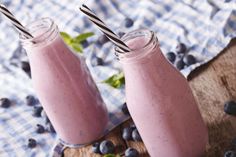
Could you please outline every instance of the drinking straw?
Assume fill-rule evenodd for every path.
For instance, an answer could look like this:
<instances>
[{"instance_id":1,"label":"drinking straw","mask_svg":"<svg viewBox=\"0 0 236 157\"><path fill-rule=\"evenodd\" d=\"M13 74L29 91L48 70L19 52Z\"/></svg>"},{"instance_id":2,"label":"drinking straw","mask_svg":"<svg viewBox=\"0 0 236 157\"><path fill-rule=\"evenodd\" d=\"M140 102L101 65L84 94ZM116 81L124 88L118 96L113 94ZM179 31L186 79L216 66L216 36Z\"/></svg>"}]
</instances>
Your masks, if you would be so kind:
<instances>
[{"instance_id":1,"label":"drinking straw","mask_svg":"<svg viewBox=\"0 0 236 157\"><path fill-rule=\"evenodd\" d=\"M80 9L90 20L91 21L96 25L97 25L100 30L106 35L111 42L112 42L118 47L125 52L129 52L130 50L130 48L122 41L120 39L112 30L107 27L105 23L92 12L87 6L83 4L80 8Z\"/></svg>"},{"instance_id":2,"label":"drinking straw","mask_svg":"<svg viewBox=\"0 0 236 157\"><path fill-rule=\"evenodd\" d=\"M27 30L15 17L4 5L0 4L0 12L2 13L8 18L18 31L18 32L22 34L28 39L33 38L33 37Z\"/></svg>"}]
</instances>

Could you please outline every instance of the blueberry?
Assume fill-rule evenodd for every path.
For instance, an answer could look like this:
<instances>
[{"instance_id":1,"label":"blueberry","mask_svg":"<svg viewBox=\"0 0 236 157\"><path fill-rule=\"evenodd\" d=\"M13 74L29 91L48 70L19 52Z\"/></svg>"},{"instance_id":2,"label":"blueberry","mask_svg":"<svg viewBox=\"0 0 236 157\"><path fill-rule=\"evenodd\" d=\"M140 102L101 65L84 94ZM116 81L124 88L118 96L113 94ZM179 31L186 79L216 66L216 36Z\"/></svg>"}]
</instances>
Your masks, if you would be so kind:
<instances>
[{"instance_id":1,"label":"blueberry","mask_svg":"<svg viewBox=\"0 0 236 157\"><path fill-rule=\"evenodd\" d=\"M31 114L35 117L41 117L41 113L43 109L43 107L41 106L34 106L33 110L33 114Z\"/></svg>"},{"instance_id":2,"label":"blueberry","mask_svg":"<svg viewBox=\"0 0 236 157\"><path fill-rule=\"evenodd\" d=\"M47 130L48 132L52 133L56 133L56 132L52 124L51 123L47 123L49 124L46 124Z\"/></svg>"},{"instance_id":3,"label":"blueberry","mask_svg":"<svg viewBox=\"0 0 236 157\"><path fill-rule=\"evenodd\" d=\"M92 152L94 153L101 154L99 147L100 147L100 144L101 143L97 142L93 144L92 147Z\"/></svg>"},{"instance_id":4,"label":"blueberry","mask_svg":"<svg viewBox=\"0 0 236 157\"><path fill-rule=\"evenodd\" d=\"M194 56L192 55L187 55L185 56L184 56L183 60L186 65L189 66L196 63L196 60Z\"/></svg>"},{"instance_id":5,"label":"blueberry","mask_svg":"<svg viewBox=\"0 0 236 157\"><path fill-rule=\"evenodd\" d=\"M86 40L85 40L81 41L81 43L83 48L87 48L89 46L89 42Z\"/></svg>"},{"instance_id":6,"label":"blueberry","mask_svg":"<svg viewBox=\"0 0 236 157\"><path fill-rule=\"evenodd\" d=\"M41 112L41 116L43 119L45 123L46 124L50 123L50 121L45 111L43 109Z\"/></svg>"},{"instance_id":7,"label":"blueberry","mask_svg":"<svg viewBox=\"0 0 236 157\"><path fill-rule=\"evenodd\" d=\"M44 117L44 120L45 124L51 123L50 120L47 115Z\"/></svg>"},{"instance_id":8,"label":"blueberry","mask_svg":"<svg viewBox=\"0 0 236 157\"><path fill-rule=\"evenodd\" d=\"M124 36L126 34L123 32L118 32L118 35L120 38Z\"/></svg>"},{"instance_id":9,"label":"blueberry","mask_svg":"<svg viewBox=\"0 0 236 157\"><path fill-rule=\"evenodd\" d=\"M97 44L101 46L108 42L109 40L106 35L101 35L98 39Z\"/></svg>"},{"instance_id":10,"label":"blueberry","mask_svg":"<svg viewBox=\"0 0 236 157\"><path fill-rule=\"evenodd\" d=\"M179 43L176 47L176 52L177 54L186 53L187 49L186 45L182 43Z\"/></svg>"},{"instance_id":11,"label":"blueberry","mask_svg":"<svg viewBox=\"0 0 236 157\"><path fill-rule=\"evenodd\" d=\"M183 61L183 59L181 59L176 62L176 67L178 70L182 70L184 68L185 64Z\"/></svg>"},{"instance_id":12,"label":"blueberry","mask_svg":"<svg viewBox=\"0 0 236 157\"><path fill-rule=\"evenodd\" d=\"M132 140L132 134L133 128L129 127L127 127L123 129L122 133L122 137L123 139L128 141L131 140Z\"/></svg>"},{"instance_id":13,"label":"blueberry","mask_svg":"<svg viewBox=\"0 0 236 157\"><path fill-rule=\"evenodd\" d=\"M31 73L30 66L29 62L23 61L21 63L21 67L24 72L31 78Z\"/></svg>"},{"instance_id":14,"label":"blueberry","mask_svg":"<svg viewBox=\"0 0 236 157\"><path fill-rule=\"evenodd\" d=\"M226 102L224 106L224 109L225 113L232 115L236 115L236 102L232 100L227 102Z\"/></svg>"},{"instance_id":15,"label":"blueberry","mask_svg":"<svg viewBox=\"0 0 236 157\"><path fill-rule=\"evenodd\" d=\"M135 141L142 141L141 137L137 129L134 129L132 132L132 139Z\"/></svg>"},{"instance_id":16,"label":"blueberry","mask_svg":"<svg viewBox=\"0 0 236 157\"><path fill-rule=\"evenodd\" d=\"M35 139L31 138L29 139L28 140L28 146L29 148L33 148L37 146L37 143Z\"/></svg>"},{"instance_id":17,"label":"blueberry","mask_svg":"<svg viewBox=\"0 0 236 157\"><path fill-rule=\"evenodd\" d=\"M100 148L100 152L103 154L113 154L115 150L115 146L114 145L111 141L107 140L103 140L105 141L102 141L99 147Z\"/></svg>"},{"instance_id":18,"label":"blueberry","mask_svg":"<svg viewBox=\"0 0 236 157\"><path fill-rule=\"evenodd\" d=\"M176 58L175 52L174 54L173 52L169 52L166 54L166 58L172 63L174 63Z\"/></svg>"},{"instance_id":19,"label":"blueberry","mask_svg":"<svg viewBox=\"0 0 236 157\"><path fill-rule=\"evenodd\" d=\"M39 124L35 125L37 126L36 131L37 133L41 134L45 132L45 130L44 126L43 126Z\"/></svg>"},{"instance_id":20,"label":"blueberry","mask_svg":"<svg viewBox=\"0 0 236 157\"><path fill-rule=\"evenodd\" d=\"M21 63L21 67L24 71L28 73L29 71L30 73L30 66L29 62L23 61Z\"/></svg>"},{"instance_id":21,"label":"blueberry","mask_svg":"<svg viewBox=\"0 0 236 157\"><path fill-rule=\"evenodd\" d=\"M127 107L127 104L125 102L122 106L122 112L126 115L130 115L129 111Z\"/></svg>"},{"instance_id":22,"label":"blueberry","mask_svg":"<svg viewBox=\"0 0 236 157\"><path fill-rule=\"evenodd\" d=\"M129 28L129 27L133 26L134 23L132 19L130 18L125 18L124 22L125 20L124 24L125 22L125 27Z\"/></svg>"},{"instance_id":23,"label":"blueberry","mask_svg":"<svg viewBox=\"0 0 236 157\"><path fill-rule=\"evenodd\" d=\"M224 155L224 157L236 157L236 152L234 151L226 151Z\"/></svg>"},{"instance_id":24,"label":"blueberry","mask_svg":"<svg viewBox=\"0 0 236 157\"><path fill-rule=\"evenodd\" d=\"M37 100L34 96L30 95L29 94L26 98L26 104L29 106L33 106L37 104Z\"/></svg>"},{"instance_id":25,"label":"blueberry","mask_svg":"<svg viewBox=\"0 0 236 157\"><path fill-rule=\"evenodd\" d=\"M102 58L98 57L96 59L96 65L100 66L104 64L104 62Z\"/></svg>"},{"instance_id":26,"label":"blueberry","mask_svg":"<svg viewBox=\"0 0 236 157\"><path fill-rule=\"evenodd\" d=\"M7 98L1 98L0 101L0 106L3 108L9 108L11 104L11 101Z\"/></svg>"},{"instance_id":27,"label":"blueberry","mask_svg":"<svg viewBox=\"0 0 236 157\"><path fill-rule=\"evenodd\" d=\"M139 155L138 151L136 149L132 148L128 148L125 152L125 157L138 157Z\"/></svg>"}]
</instances>

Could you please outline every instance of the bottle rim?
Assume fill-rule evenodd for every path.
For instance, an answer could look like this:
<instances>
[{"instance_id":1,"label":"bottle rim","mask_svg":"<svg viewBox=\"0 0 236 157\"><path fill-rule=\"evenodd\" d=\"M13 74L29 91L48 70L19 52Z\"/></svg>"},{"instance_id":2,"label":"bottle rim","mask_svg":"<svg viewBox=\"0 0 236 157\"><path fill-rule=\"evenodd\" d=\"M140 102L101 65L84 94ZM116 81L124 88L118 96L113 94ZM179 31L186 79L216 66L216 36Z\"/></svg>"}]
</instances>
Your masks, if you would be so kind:
<instances>
[{"instance_id":1,"label":"bottle rim","mask_svg":"<svg viewBox=\"0 0 236 157\"><path fill-rule=\"evenodd\" d=\"M20 34L19 37L21 44L25 47L31 46L32 47L38 47L46 44L55 39L59 32L58 27L51 18L45 17L47 18L42 18L34 21L26 25L27 31L28 31L35 37L27 39L24 35Z\"/></svg>"},{"instance_id":2,"label":"bottle rim","mask_svg":"<svg viewBox=\"0 0 236 157\"><path fill-rule=\"evenodd\" d=\"M135 60L143 57L149 53L153 48L159 44L158 41L158 40L154 32L150 30L146 29L138 29L133 31L132 31L124 35L121 39L124 43L127 43L128 41L138 37L143 37L147 38L146 42L140 47L134 49L130 49L132 50L128 52L123 52L119 47L115 47L115 54L117 57L121 62L126 61L124 62L128 61Z\"/></svg>"}]
</instances>

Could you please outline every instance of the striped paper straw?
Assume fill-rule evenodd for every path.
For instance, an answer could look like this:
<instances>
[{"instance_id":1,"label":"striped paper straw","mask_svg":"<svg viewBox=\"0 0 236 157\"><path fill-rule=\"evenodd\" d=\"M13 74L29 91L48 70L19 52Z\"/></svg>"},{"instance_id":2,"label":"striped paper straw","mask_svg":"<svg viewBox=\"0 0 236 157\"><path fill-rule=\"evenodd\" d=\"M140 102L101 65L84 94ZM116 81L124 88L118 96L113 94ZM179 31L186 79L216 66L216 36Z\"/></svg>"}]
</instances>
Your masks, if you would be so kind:
<instances>
[{"instance_id":1,"label":"striped paper straw","mask_svg":"<svg viewBox=\"0 0 236 157\"><path fill-rule=\"evenodd\" d=\"M0 4L0 12L4 14L11 22L19 32L20 33L24 35L25 37L29 39L29 38L33 38L33 37L26 29L15 17L4 5Z\"/></svg>"},{"instance_id":2,"label":"striped paper straw","mask_svg":"<svg viewBox=\"0 0 236 157\"><path fill-rule=\"evenodd\" d=\"M120 40L118 36L106 26L106 24L91 11L92 10L87 7L87 6L83 4L80 8L80 9L93 23L97 25L100 30L108 37L111 42L112 42L121 49L125 52L129 52L130 50L130 49L124 42Z\"/></svg>"}]
</instances>

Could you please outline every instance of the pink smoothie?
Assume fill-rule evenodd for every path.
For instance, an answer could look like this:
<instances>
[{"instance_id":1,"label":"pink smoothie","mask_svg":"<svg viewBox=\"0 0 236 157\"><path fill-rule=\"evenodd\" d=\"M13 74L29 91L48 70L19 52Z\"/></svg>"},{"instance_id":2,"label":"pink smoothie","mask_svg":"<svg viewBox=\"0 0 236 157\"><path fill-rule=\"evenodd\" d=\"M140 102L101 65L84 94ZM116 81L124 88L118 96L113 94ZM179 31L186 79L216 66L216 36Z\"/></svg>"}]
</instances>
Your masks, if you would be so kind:
<instances>
[{"instance_id":1,"label":"pink smoothie","mask_svg":"<svg viewBox=\"0 0 236 157\"><path fill-rule=\"evenodd\" d=\"M56 30L50 30L51 34L46 32L43 28L37 30L39 35L33 40L38 42L36 45L30 45L23 43L26 50L30 61L33 85L42 105L60 138L64 141L70 144L83 144L91 142L101 136L106 128L108 117L106 108L98 90L92 78L83 58L75 56L70 49L69 49L61 38L59 34L56 26L54 26ZM53 21L47 20L50 24ZM43 33L46 38L41 36Z\"/></svg>"},{"instance_id":2,"label":"pink smoothie","mask_svg":"<svg viewBox=\"0 0 236 157\"><path fill-rule=\"evenodd\" d=\"M207 129L200 114L199 110L187 81L165 58L160 50L156 38L152 39L150 33L149 36L134 36L126 41L128 46L134 50L124 55L120 55L120 60L123 65L124 73L125 71L126 91L126 96L128 108L149 153L153 157L201 157L204 153L208 138ZM147 33L147 30L138 30L138 31Z\"/></svg>"}]
</instances>

